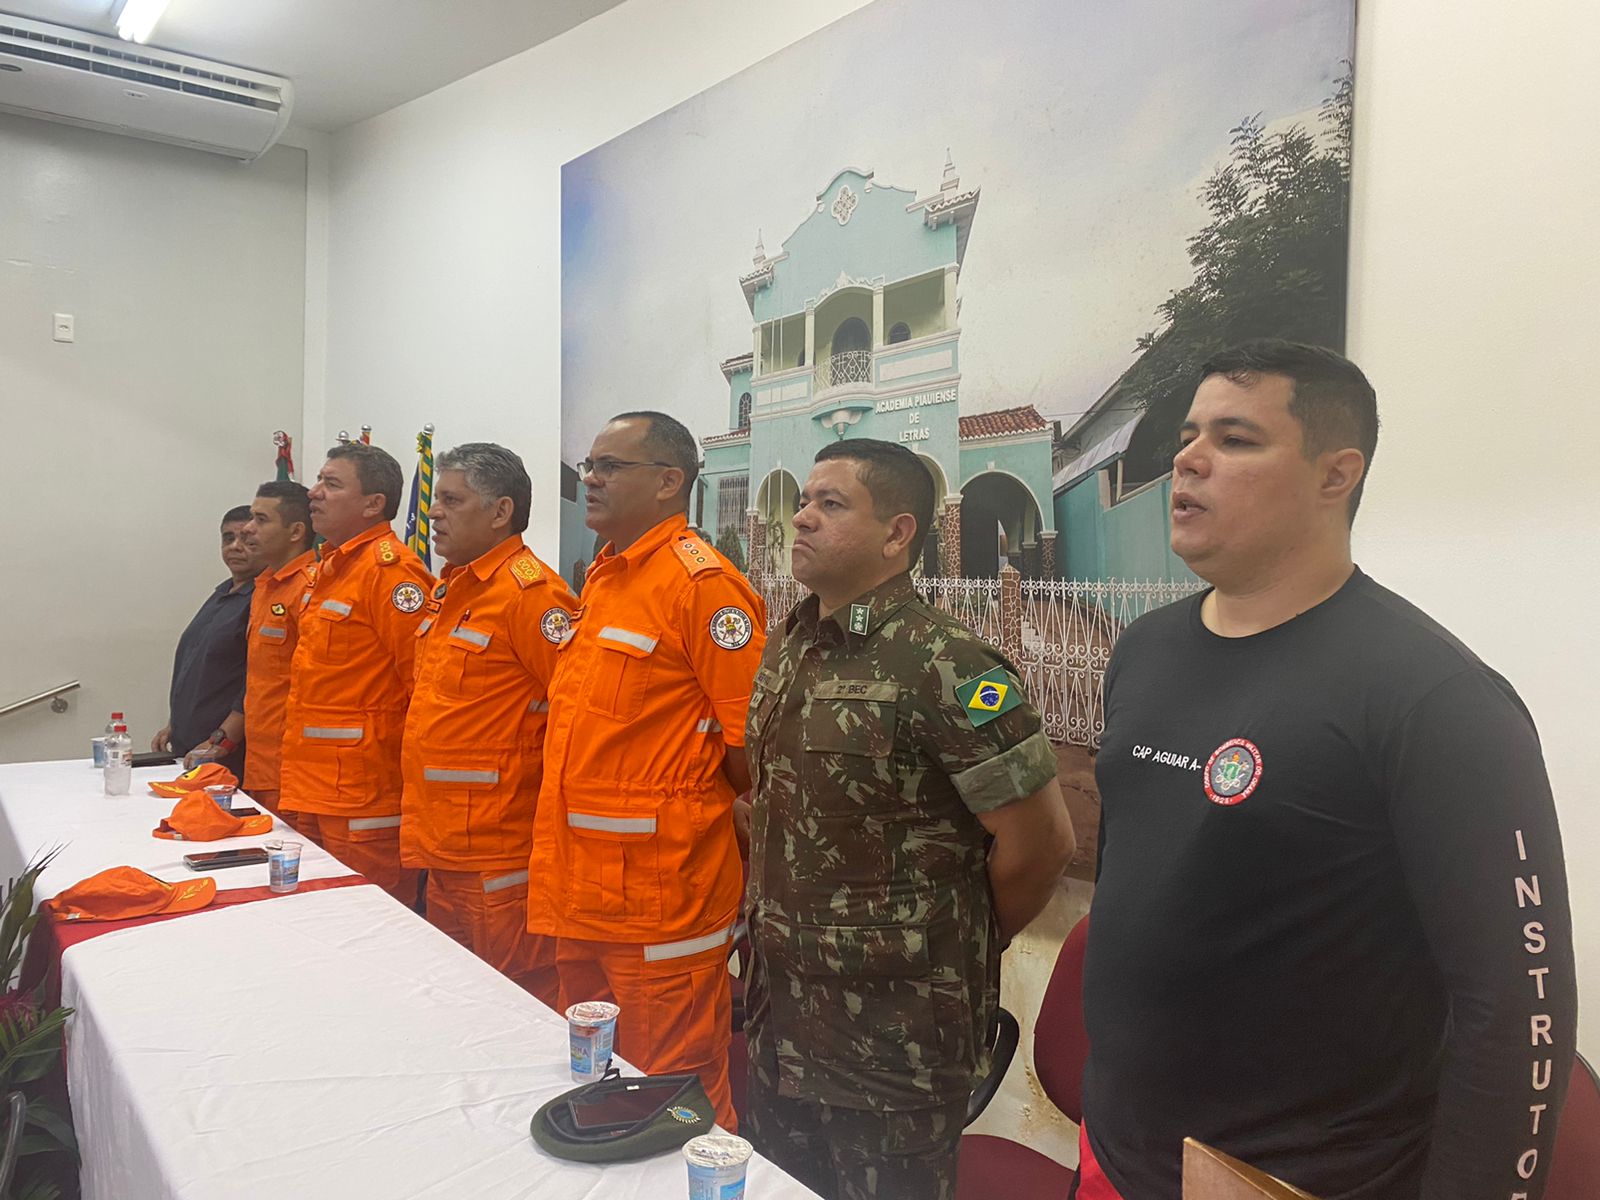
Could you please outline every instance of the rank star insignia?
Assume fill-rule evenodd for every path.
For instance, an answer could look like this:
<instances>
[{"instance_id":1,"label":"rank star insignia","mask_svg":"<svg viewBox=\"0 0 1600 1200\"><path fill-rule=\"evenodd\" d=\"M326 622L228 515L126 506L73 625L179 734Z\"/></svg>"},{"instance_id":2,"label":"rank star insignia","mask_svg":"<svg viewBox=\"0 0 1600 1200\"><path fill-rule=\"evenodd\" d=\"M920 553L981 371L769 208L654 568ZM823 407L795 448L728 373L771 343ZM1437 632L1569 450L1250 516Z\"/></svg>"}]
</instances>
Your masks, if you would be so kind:
<instances>
[{"instance_id":1,"label":"rank star insignia","mask_svg":"<svg viewBox=\"0 0 1600 1200\"><path fill-rule=\"evenodd\" d=\"M1004 667L995 667L982 675L958 685L954 692L973 726L981 726L1018 706L1021 700Z\"/></svg>"},{"instance_id":2,"label":"rank star insignia","mask_svg":"<svg viewBox=\"0 0 1600 1200\"><path fill-rule=\"evenodd\" d=\"M753 635L753 621L750 615L736 605L720 608L711 618L709 630L713 642L723 649L736 650L748 644Z\"/></svg>"},{"instance_id":3,"label":"rank star insignia","mask_svg":"<svg viewBox=\"0 0 1600 1200\"><path fill-rule=\"evenodd\" d=\"M865 635L868 631L870 623L871 609L868 604L854 603L850 607L848 627L850 632L859 635Z\"/></svg>"},{"instance_id":4,"label":"rank star insignia","mask_svg":"<svg viewBox=\"0 0 1600 1200\"><path fill-rule=\"evenodd\" d=\"M384 563L391 563L396 560L396 555L393 546L387 539L379 543L378 553Z\"/></svg>"},{"instance_id":5,"label":"rank star insignia","mask_svg":"<svg viewBox=\"0 0 1600 1200\"><path fill-rule=\"evenodd\" d=\"M1245 738L1234 738L1225 742L1212 753L1204 770L1204 786L1207 797L1215 804L1230 807L1243 802L1256 790L1263 772L1262 755L1254 743Z\"/></svg>"},{"instance_id":6,"label":"rank star insignia","mask_svg":"<svg viewBox=\"0 0 1600 1200\"><path fill-rule=\"evenodd\" d=\"M511 564L511 571L516 578L526 583L533 583L542 578L542 572L538 566L531 558L518 558Z\"/></svg>"},{"instance_id":7,"label":"rank star insignia","mask_svg":"<svg viewBox=\"0 0 1600 1200\"><path fill-rule=\"evenodd\" d=\"M420 610L426 601L426 597L421 587L414 582L406 581L396 585L391 593L391 602L398 611L409 614Z\"/></svg>"},{"instance_id":8,"label":"rank star insignia","mask_svg":"<svg viewBox=\"0 0 1600 1200\"><path fill-rule=\"evenodd\" d=\"M571 628L571 621L567 611L559 607L553 607L546 610L540 620L540 630L545 639L553 644L560 645L569 637Z\"/></svg>"},{"instance_id":9,"label":"rank star insignia","mask_svg":"<svg viewBox=\"0 0 1600 1200\"><path fill-rule=\"evenodd\" d=\"M282 616L286 614L286 607L281 603L274 603L270 610L272 615L278 616Z\"/></svg>"}]
</instances>

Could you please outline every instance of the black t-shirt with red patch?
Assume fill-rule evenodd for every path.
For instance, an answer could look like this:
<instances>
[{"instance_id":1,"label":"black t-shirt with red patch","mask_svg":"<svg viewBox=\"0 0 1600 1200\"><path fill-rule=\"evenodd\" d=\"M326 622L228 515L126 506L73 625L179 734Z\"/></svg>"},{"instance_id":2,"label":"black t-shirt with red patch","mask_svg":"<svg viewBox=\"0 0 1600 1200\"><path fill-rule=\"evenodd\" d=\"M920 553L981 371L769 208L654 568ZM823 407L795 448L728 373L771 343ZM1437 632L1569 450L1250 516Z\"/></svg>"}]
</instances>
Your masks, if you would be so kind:
<instances>
[{"instance_id":1,"label":"black t-shirt with red patch","mask_svg":"<svg viewBox=\"0 0 1600 1200\"><path fill-rule=\"evenodd\" d=\"M1096 1158L1126 1200L1179 1200L1182 1138L1191 1135L1327 1200L1502 1200L1540 1195L1575 1041L1576 992L1562 842L1533 721L1510 685L1425 614L1358 571L1332 598L1287 623L1248 638L1224 639L1203 627L1199 595L1139 619L1120 637L1105 680L1106 728L1095 768L1103 802L1101 860L1083 986L1091 1053L1084 1080L1085 1122Z\"/></svg>"}]
</instances>

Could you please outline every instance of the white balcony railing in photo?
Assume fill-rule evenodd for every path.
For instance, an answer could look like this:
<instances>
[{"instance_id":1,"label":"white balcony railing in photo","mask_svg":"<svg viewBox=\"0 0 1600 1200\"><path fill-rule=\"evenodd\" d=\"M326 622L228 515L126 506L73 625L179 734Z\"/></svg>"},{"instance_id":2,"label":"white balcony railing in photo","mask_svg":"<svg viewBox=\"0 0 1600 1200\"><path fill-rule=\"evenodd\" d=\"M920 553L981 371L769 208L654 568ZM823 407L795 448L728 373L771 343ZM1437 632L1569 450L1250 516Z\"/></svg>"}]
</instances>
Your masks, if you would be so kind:
<instances>
[{"instance_id":1,"label":"white balcony railing in photo","mask_svg":"<svg viewBox=\"0 0 1600 1200\"><path fill-rule=\"evenodd\" d=\"M1019 670L1028 695L1041 712L1045 733L1053 742L1098 748L1104 727L1103 678L1114 643L1124 628L1142 614L1185 597L1204 586L1197 581L1021 579L1012 571L1008 579L918 578L917 587L930 602L953 616L986 641L1002 650ZM752 581L766 600L769 628L777 625L808 590L787 575L757 575Z\"/></svg>"},{"instance_id":2,"label":"white balcony railing in photo","mask_svg":"<svg viewBox=\"0 0 1600 1200\"><path fill-rule=\"evenodd\" d=\"M872 353L868 350L850 350L836 353L818 362L815 375L817 393L848 384L866 383L872 380Z\"/></svg>"}]
</instances>

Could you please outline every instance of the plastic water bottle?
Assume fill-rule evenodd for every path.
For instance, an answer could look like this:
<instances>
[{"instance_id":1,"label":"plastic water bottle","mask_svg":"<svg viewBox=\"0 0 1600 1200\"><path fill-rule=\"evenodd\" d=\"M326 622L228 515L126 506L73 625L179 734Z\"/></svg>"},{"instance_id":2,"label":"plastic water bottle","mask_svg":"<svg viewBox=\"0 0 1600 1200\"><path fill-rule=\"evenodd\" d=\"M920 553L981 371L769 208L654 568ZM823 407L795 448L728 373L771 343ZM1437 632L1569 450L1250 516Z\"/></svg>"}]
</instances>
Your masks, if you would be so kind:
<instances>
[{"instance_id":1,"label":"plastic water bottle","mask_svg":"<svg viewBox=\"0 0 1600 1200\"><path fill-rule=\"evenodd\" d=\"M92 739L92 764L94 768L101 769L105 766L104 749L106 740L114 734L116 723L124 720L124 714L120 712L113 712L110 719L104 729L101 737Z\"/></svg>"},{"instance_id":2,"label":"plastic water bottle","mask_svg":"<svg viewBox=\"0 0 1600 1200\"><path fill-rule=\"evenodd\" d=\"M104 791L107 796L127 796L131 791L132 745L125 722L115 719L112 724L112 731L105 739Z\"/></svg>"}]
</instances>

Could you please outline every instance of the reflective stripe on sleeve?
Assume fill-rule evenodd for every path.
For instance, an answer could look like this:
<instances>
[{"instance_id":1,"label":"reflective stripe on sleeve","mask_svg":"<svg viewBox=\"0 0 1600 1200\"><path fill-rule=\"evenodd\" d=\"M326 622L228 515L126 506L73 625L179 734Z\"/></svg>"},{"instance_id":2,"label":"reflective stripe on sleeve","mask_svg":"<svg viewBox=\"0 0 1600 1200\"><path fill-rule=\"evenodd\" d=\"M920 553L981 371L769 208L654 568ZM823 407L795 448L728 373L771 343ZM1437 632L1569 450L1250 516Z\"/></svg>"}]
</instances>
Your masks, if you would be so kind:
<instances>
[{"instance_id":1,"label":"reflective stripe on sleeve","mask_svg":"<svg viewBox=\"0 0 1600 1200\"><path fill-rule=\"evenodd\" d=\"M482 647L487 647L491 639L491 635L458 625L450 633L449 637Z\"/></svg>"},{"instance_id":2,"label":"reflective stripe on sleeve","mask_svg":"<svg viewBox=\"0 0 1600 1200\"><path fill-rule=\"evenodd\" d=\"M477 770L425 767L423 773L425 781L442 782L490 784L498 784L500 777L498 770Z\"/></svg>"},{"instance_id":3,"label":"reflective stripe on sleeve","mask_svg":"<svg viewBox=\"0 0 1600 1200\"><path fill-rule=\"evenodd\" d=\"M322 610L334 612L344 615L349 615L352 611L352 607L350 604L335 600L329 599L323 601L320 606Z\"/></svg>"},{"instance_id":4,"label":"reflective stripe on sleeve","mask_svg":"<svg viewBox=\"0 0 1600 1200\"><path fill-rule=\"evenodd\" d=\"M433 617L430 615L421 622L418 628L418 635L426 633L433 623Z\"/></svg>"},{"instance_id":5,"label":"reflective stripe on sleeve","mask_svg":"<svg viewBox=\"0 0 1600 1200\"><path fill-rule=\"evenodd\" d=\"M677 942L644 946L644 961L659 961L688 956L707 951L727 943L734 926L729 926L723 930L697 938Z\"/></svg>"},{"instance_id":6,"label":"reflective stripe on sleeve","mask_svg":"<svg viewBox=\"0 0 1600 1200\"><path fill-rule=\"evenodd\" d=\"M602 627L598 637L603 640L607 639L629 645L646 653L652 653L658 643L658 639L633 631L613 626Z\"/></svg>"},{"instance_id":7,"label":"reflective stripe on sleeve","mask_svg":"<svg viewBox=\"0 0 1600 1200\"><path fill-rule=\"evenodd\" d=\"M722 727L715 717L701 719L696 726L696 732L701 733L722 732Z\"/></svg>"},{"instance_id":8,"label":"reflective stripe on sleeve","mask_svg":"<svg viewBox=\"0 0 1600 1200\"><path fill-rule=\"evenodd\" d=\"M636 818L612 817L581 813L569 812L567 816L567 822L570 827L600 831L622 833L655 833L657 828L656 817L640 817Z\"/></svg>"},{"instance_id":9,"label":"reflective stripe on sleeve","mask_svg":"<svg viewBox=\"0 0 1600 1200\"><path fill-rule=\"evenodd\" d=\"M264 638L281 640L286 639L286 629L282 627L263 626L258 629L258 635Z\"/></svg>"},{"instance_id":10,"label":"reflective stripe on sleeve","mask_svg":"<svg viewBox=\"0 0 1600 1200\"><path fill-rule=\"evenodd\" d=\"M529 870L522 870L483 880L482 889L485 895L528 882L529 878Z\"/></svg>"},{"instance_id":11,"label":"reflective stripe on sleeve","mask_svg":"<svg viewBox=\"0 0 1600 1200\"><path fill-rule=\"evenodd\" d=\"M364 736L364 727L303 727L303 736L310 739L335 739L358 738Z\"/></svg>"},{"instance_id":12,"label":"reflective stripe on sleeve","mask_svg":"<svg viewBox=\"0 0 1600 1200\"><path fill-rule=\"evenodd\" d=\"M401 823L401 818L398 814L393 816L366 818L353 818L349 820L348 827L350 831L359 831L398 827Z\"/></svg>"},{"instance_id":13,"label":"reflective stripe on sleeve","mask_svg":"<svg viewBox=\"0 0 1600 1200\"><path fill-rule=\"evenodd\" d=\"M535 700L530 702L527 710L531 713L544 713L549 711L550 705L548 700Z\"/></svg>"}]
</instances>

